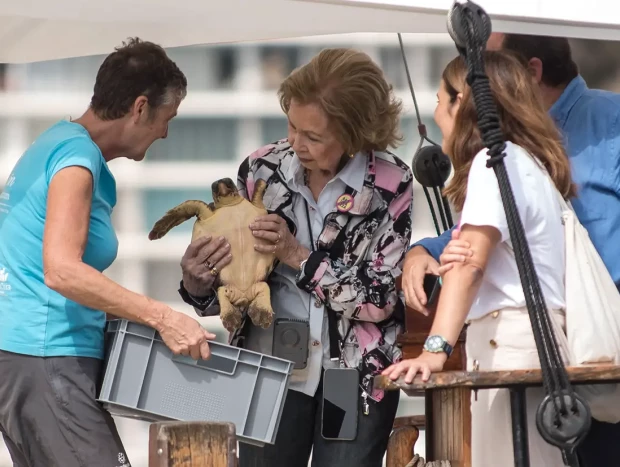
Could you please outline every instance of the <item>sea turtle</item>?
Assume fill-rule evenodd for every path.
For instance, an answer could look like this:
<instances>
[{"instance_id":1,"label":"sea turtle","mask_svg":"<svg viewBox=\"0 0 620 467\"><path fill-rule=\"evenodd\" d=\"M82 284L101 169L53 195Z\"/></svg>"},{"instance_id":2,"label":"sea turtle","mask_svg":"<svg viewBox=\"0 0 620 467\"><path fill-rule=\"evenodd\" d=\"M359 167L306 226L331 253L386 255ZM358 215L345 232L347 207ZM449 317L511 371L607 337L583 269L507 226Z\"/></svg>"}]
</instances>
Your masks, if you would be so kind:
<instances>
[{"instance_id":1,"label":"sea turtle","mask_svg":"<svg viewBox=\"0 0 620 467\"><path fill-rule=\"evenodd\" d=\"M271 253L262 253L255 250L254 245L266 242L254 237L248 225L258 216L268 214L262 202L267 183L261 179L257 180L251 201L243 198L230 178L224 178L213 182L212 187L213 203L209 204L196 200L188 200L171 209L159 220L155 223L149 235L150 240L162 238L169 230L194 216L198 217L193 228L192 241L205 235L222 236L226 238L231 247L232 261L220 271L217 295L220 306L220 315L223 325L228 331L233 332L241 325L243 313L246 312L254 324L267 329L273 321L273 311L271 305L270 290L266 280L275 263L275 255Z\"/></svg>"}]
</instances>

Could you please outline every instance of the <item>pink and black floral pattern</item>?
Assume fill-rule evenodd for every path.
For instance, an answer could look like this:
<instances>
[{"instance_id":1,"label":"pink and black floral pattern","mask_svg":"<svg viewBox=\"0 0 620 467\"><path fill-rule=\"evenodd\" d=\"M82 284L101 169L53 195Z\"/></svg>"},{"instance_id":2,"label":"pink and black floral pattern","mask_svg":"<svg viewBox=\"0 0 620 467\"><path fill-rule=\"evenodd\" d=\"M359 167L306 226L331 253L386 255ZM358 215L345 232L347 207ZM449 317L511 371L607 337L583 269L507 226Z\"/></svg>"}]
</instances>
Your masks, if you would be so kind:
<instances>
[{"instance_id":1,"label":"pink and black floral pattern","mask_svg":"<svg viewBox=\"0 0 620 467\"><path fill-rule=\"evenodd\" d=\"M353 208L347 212L338 212L335 208L325 219L323 230L318 240L318 248L328 254L310 271L311 279L303 288L321 299L326 307L336 312L340 317L338 326L342 338L346 337L344 348L345 365L360 369L362 389L374 400L382 400L382 391L372 391L372 377L391 364L401 359L402 354L395 341L404 328L404 303L396 288L396 278L400 276L402 263L411 238L412 200L412 173L408 166L391 153L374 151L367 154L368 165L362 190L358 192L351 188L346 192L353 197ZM295 153L286 139L260 149L249 156L241 165L238 176L238 187L242 195L248 198L252 196L256 179L266 180L268 184L263 200L268 211L283 216L293 233L306 225L294 215L292 203L294 194L287 185L285 176ZM239 336L235 335L230 337L233 345Z\"/></svg>"}]
</instances>

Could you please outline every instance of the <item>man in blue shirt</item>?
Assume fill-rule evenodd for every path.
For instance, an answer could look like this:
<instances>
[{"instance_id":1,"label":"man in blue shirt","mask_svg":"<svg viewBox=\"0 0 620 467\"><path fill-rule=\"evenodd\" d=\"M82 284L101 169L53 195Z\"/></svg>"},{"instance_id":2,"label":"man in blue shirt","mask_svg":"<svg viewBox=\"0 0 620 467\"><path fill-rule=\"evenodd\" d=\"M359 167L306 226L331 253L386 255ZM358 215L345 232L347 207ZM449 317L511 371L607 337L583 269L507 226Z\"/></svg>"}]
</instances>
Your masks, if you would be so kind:
<instances>
[{"instance_id":1,"label":"man in blue shirt","mask_svg":"<svg viewBox=\"0 0 620 467\"><path fill-rule=\"evenodd\" d=\"M573 179L578 187L578 197L571 201L579 220L587 230L592 241L616 284L620 289L620 94L588 88L572 58L569 42L566 38L493 33L486 48L508 50L521 54L527 61L541 92L541 98L564 136L566 149L571 162ZM407 255L403 269L403 277L408 277L409 286L405 291L409 306L425 314L426 298L422 288L424 273L437 273L439 257L454 234L452 229L435 238L426 238L413 245ZM617 465L620 452L620 424L614 425L593 420L592 427L586 439L578 449L582 464L586 466L605 465ZM445 254L453 260L462 261L468 253L467 249L457 247L446 250Z\"/></svg>"}]
</instances>

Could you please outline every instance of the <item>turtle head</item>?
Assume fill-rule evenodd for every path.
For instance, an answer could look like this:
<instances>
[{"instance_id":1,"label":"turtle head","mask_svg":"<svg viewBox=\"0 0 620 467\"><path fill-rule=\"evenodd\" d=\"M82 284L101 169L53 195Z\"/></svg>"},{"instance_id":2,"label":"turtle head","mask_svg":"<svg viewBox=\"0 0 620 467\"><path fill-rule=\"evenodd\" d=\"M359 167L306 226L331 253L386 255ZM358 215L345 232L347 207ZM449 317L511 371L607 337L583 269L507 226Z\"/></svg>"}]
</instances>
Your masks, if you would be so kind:
<instances>
[{"instance_id":1,"label":"turtle head","mask_svg":"<svg viewBox=\"0 0 620 467\"><path fill-rule=\"evenodd\" d=\"M234 182L229 178L222 178L212 183L212 194L215 206L217 208L228 205L234 205L241 201L242 199Z\"/></svg>"}]
</instances>

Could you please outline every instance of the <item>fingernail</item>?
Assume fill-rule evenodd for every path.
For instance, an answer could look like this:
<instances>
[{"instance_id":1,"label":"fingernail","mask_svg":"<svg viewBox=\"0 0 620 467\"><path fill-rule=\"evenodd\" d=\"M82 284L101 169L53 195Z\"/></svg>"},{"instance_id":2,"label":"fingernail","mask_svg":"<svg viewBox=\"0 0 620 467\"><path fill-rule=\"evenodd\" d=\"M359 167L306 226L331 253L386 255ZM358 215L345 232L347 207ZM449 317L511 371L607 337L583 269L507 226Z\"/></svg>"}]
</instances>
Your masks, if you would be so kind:
<instances>
[{"instance_id":1,"label":"fingernail","mask_svg":"<svg viewBox=\"0 0 620 467\"><path fill-rule=\"evenodd\" d=\"M232 254L228 254L227 257L227 258L231 259L229 258L232 258Z\"/></svg>"},{"instance_id":2,"label":"fingernail","mask_svg":"<svg viewBox=\"0 0 620 467\"><path fill-rule=\"evenodd\" d=\"M249 227L252 229L253 229L255 225L256 224L252 223L248 225L250 226Z\"/></svg>"},{"instance_id":3,"label":"fingernail","mask_svg":"<svg viewBox=\"0 0 620 467\"><path fill-rule=\"evenodd\" d=\"M226 243L227 244L223 247L226 249L229 249L230 248L230 244Z\"/></svg>"},{"instance_id":4,"label":"fingernail","mask_svg":"<svg viewBox=\"0 0 620 467\"><path fill-rule=\"evenodd\" d=\"M220 241L224 241L226 239L222 236L221 236L217 239Z\"/></svg>"}]
</instances>

